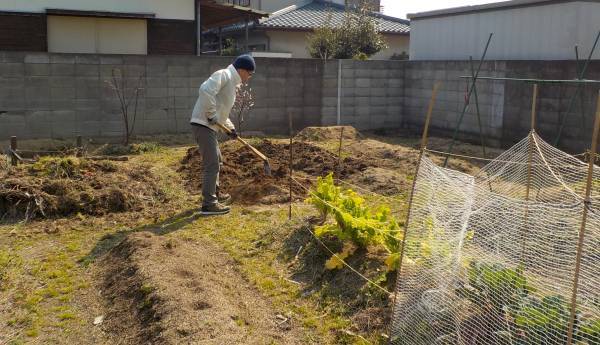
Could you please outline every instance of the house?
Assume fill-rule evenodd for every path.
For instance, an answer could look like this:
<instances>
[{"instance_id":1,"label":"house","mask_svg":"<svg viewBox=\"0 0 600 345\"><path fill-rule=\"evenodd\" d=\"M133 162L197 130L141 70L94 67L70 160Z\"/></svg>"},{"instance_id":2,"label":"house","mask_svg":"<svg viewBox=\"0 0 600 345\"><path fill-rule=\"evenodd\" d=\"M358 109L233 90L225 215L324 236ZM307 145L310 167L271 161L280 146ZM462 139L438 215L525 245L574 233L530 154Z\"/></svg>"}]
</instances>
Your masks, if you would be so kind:
<instances>
[{"instance_id":1,"label":"house","mask_svg":"<svg viewBox=\"0 0 600 345\"><path fill-rule=\"evenodd\" d=\"M271 13L268 18L261 19L255 23L249 23L248 47L239 47L243 50L261 52L288 53L288 56L296 58L310 58L308 47L308 35L316 29L327 22L330 17L332 25L341 25L345 16L346 6L344 0L333 1L311 0L307 1L297 1L292 5ZM393 56L407 56L409 49L409 39L410 28L409 21L384 15L378 12L373 12L373 17L377 19L380 31L384 36L389 47L373 56L372 59L389 59ZM244 26L237 26L225 28L222 33L224 37L232 38L238 42L245 42ZM380 2L376 1L373 7L380 7Z\"/></svg>"},{"instance_id":2,"label":"house","mask_svg":"<svg viewBox=\"0 0 600 345\"><path fill-rule=\"evenodd\" d=\"M210 28L227 25L245 20L256 20L267 15L265 13L224 0L134 0L118 1L72 0L23 1L9 0L0 0L0 50L37 51L67 53L142 54L199 54L201 37L198 33Z\"/></svg>"},{"instance_id":3,"label":"house","mask_svg":"<svg viewBox=\"0 0 600 345\"><path fill-rule=\"evenodd\" d=\"M574 47L578 45L580 58L586 59L600 30L600 1L515 0L482 5L455 8L412 14L408 16L411 22L410 60L464 60L472 56L477 59L481 56L490 32L494 34L487 56L488 59L509 60L572 60L576 58ZM600 49L596 49L594 59L600 59Z\"/></svg>"}]
</instances>

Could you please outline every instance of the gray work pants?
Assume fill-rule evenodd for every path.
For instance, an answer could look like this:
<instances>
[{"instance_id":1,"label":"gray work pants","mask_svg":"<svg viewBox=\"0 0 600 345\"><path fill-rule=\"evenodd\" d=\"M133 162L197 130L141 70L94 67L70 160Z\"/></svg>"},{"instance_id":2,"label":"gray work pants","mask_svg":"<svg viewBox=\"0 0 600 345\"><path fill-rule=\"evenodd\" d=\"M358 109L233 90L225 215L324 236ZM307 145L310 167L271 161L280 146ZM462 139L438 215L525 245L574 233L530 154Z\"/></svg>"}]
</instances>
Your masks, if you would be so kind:
<instances>
[{"instance_id":1,"label":"gray work pants","mask_svg":"<svg viewBox=\"0 0 600 345\"><path fill-rule=\"evenodd\" d=\"M199 151L202 157L203 167L203 177L202 188L203 206L208 206L216 204L218 201L217 192L219 181L219 174L221 162L221 155L217 138L217 133L208 127L192 125L192 131L193 135L198 145Z\"/></svg>"}]
</instances>

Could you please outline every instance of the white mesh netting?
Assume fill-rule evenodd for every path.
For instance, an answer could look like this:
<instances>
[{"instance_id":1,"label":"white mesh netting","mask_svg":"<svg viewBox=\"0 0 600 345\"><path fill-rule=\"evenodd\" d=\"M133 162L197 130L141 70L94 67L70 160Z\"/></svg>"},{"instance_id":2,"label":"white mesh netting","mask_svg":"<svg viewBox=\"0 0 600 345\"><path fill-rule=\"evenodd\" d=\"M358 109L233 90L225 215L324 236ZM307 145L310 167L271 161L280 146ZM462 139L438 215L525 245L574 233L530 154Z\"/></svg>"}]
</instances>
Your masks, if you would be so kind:
<instances>
[{"instance_id":1,"label":"white mesh netting","mask_svg":"<svg viewBox=\"0 0 600 345\"><path fill-rule=\"evenodd\" d=\"M416 182L407 233L403 264L396 289L397 298L392 322L390 343L415 345L478 344L553 345L566 344L574 282L576 257L582 218L588 164L553 147L533 133L483 168L476 177L436 166L429 158L423 156ZM600 207L596 202L600 196L600 172L596 167L593 178L593 188L582 253L573 344L600 344ZM527 182L530 186L527 201Z\"/></svg>"}]
</instances>

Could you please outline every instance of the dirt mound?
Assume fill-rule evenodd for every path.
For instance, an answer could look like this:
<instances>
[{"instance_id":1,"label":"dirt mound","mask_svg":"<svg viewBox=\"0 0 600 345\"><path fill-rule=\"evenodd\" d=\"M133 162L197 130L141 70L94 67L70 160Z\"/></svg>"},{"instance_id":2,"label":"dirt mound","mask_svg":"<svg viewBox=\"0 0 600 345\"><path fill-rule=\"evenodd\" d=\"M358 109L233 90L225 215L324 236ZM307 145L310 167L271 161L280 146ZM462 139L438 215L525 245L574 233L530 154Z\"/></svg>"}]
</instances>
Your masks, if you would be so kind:
<instances>
[{"instance_id":1,"label":"dirt mound","mask_svg":"<svg viewBox=\"0 0 600 345\"><path fill-rule=\"evenodd\" d=\"M352 140L356 140L361 138L362 136L354 127L350 126L332 126L328 127L307 127L298 133L295 138L296 140L311 141L318 141L339 140L342 128L344 129L343 136L344 139Z\"/></svg>"},{"instance_id":2,"label":"dirt mound","mask_svg":"<svg viewBox=\"0 0 600 345\"><path fill-rule=\"evenodd\" d=\"M301 329L288 322L277 321L279 314L248 285L234 268L235 263L218 249L207 243L190 243L171 238L159 237L147 232L130 235L107 255L101 262L97 273L101 290L105 299L107 311L103 327L108 334L113 334L115 343L122 344L139 344L143 343L162 344L294 344L302 343Z\"/></svg>"},{"instance_id":3,"label":"dirt mound","mask_svg":"<svg viewBox=\"0 0 600 345\"><path fill-rule=\"evenodd\" d=\"M272 176L265 176L262 161L253 154L250 150L236 142L229 141L220 146L224 162L220 175L220 185L224 191L231 193L235 200L242 203L253 203L257 202L267 204L284 202L289 200L289 179L288 175L289 157L289 144L280 144L265 140L258 143L255 147L268 157L272 170ZM334 170L337 163L337 157L328 151L308 143L297 143L294 147L293 167L296 178L309 187L314 177L323 176ZM202 177L202 160L197 148L192 148L188 152L179 171L183 172L190 188L196 192L201 189ZM345 158L339 175L343 178L367 168L367 164L363 161L352 158ZM301 198L305 196L305 190L297 184L293 184L294 197Z\"/></svg>"},{"instance_id":4,"label":"dirt mound","mask_svg":"<svg viewBox=\"0 0 600 345\"><path fill-rule=\"evenodd\" d=\"M148 166L132 168L110 162L92 162L72 157L65 158L48 158L29 166L21 166L0 174L0 219L27 219L63 216L79 213L93 215L102 215L112 212L138 211L151 204L166 202L166 196L156 184L156 179Z\"/></svg>"},{"instance_id":5,"label":"dirt mound","mask_svg":"<svg viewBox=\"0 0 600 345\"><path fill-rule=\"evenodd\" d=\"M350 177L349 182L359 186L364 186L369 190L378 194L388 196L397 195L410 189L412 182L406 179L406 177L394 170L386 169L375 167L371 167L366 170ZM358 193L363 193L359 189Z\"/></svg>"}]
</instances>

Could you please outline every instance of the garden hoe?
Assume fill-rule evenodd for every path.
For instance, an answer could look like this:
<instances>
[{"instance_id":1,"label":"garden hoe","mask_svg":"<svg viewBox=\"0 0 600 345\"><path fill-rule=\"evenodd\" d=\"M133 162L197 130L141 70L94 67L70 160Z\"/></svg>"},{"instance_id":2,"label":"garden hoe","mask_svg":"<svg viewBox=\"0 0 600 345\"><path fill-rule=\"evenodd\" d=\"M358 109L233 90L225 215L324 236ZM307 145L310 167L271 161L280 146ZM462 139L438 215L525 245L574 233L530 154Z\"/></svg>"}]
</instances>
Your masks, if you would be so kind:
<instances>
[{"instance_id":1,"label":"garden hoe","mask_svg":"<svg viewBox=\"0 0 600 345\"><path fill-rule=\"evenodd\" d=\"M247 142L243 139L241 137L237 136L237 140L247 147L256 155L261 159L263 160L264 170L264 171L267 176L271 176L271 169L268 158L262 153ZM223 125L219 123L216 124L224 131L228 134L232 132L228 129L228 128Z\"/></svg>"}]
</instances>

